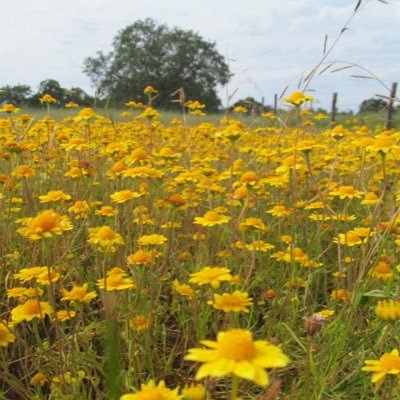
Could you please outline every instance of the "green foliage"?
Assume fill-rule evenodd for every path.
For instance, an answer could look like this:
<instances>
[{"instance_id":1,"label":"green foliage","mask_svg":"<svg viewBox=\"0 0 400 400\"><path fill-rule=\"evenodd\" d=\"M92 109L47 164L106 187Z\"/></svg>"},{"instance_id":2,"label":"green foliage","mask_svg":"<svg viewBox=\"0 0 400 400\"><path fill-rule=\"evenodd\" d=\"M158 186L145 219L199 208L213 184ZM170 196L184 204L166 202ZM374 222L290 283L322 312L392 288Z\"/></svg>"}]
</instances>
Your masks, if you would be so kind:
<instances>
[{"instance_id":1,"label":"green foliage","mask_svg":"<svg viewBox=\"0 0 400 400\"><path fill-rule=\"evenodd\" d=\"M229 67L225 62L223 56L219 54L214 43L206 41L197 33L176 28L170 28L165 25L159 25L152 19L141 20L137 21L120 31L113 41L113 51L107 54L98 51L96 56L85 58L83 70L89 77L101 96L109 96L113 102L123 102L131 100L144 100L143 90L147 85L151 85L158 90L159 94L155 102L159 106L166 108L171 108L171 94L182 87L186 94L187 99L198 100L206 104L208 110L216 110L220 104L215 88L219 84L226 84L230 76Z\"/></svg>"},{"instance_id":2,"label":"green foliage","mask_svg":"<svg viewBox=\"0 0 400 400\"><path fill-rule=\"evenodd\" d=\"M15 85L13 86L7 85L0 88L0 105L4 103L10 103L16 106L40 107L41 105L39 99L45 94L49 94L56 99L59 106L62 107L69 102L74 102L82 106L92 106L94 102L94 98L90 96L82 89L78 87L73 87L70 89L66 89L61 86L59 82L53 79L48 79L39 83L36 93L32 94L32 90L29 85L21 84Z\"/></svg>"},{"instance_id":3,"label":"green foliage","mask_svg":"<svg viewBox=\"0 0 400 400\"><path fill-rule=\"evenodd\" d=\"M382 99L378 98L371 98L363 101L360 106L359 110L360 114L362 112L377 112L381 111L387 107L388 103Z\"/></svg>"},{"instance_id":4,"label":"green foliage","mask_svg":"<svg viewBox=\"0 0 400 400\"><path fill-rule=\"evenodd\" d=\"M12 86L8 85L0 88L0 104L5 103L11 103L17 106L24 104L29 96L31 95L32 91L31 87L27 85L21 84Z\"/></svg>"}]
</instances>

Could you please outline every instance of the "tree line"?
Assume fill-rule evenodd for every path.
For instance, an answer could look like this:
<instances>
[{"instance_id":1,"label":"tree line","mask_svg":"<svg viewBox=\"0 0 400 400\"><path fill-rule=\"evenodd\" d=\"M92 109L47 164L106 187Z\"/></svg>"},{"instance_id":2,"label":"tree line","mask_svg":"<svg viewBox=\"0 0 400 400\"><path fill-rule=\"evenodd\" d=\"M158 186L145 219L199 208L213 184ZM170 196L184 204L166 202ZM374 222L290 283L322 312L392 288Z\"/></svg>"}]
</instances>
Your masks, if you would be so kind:
<instances>
[{"instance_id":1,"label":"tree line","mask_svg":"<svg viewBox=\"0 0 400 400\"><path fill-rule=\"evenodd\" d=\"M11 103L16 106L38 107L42 106L39 100L43 95L48 94L56 99L56 105L62 107L66 104L72 102L84 106L93 106L94 101L94 97L89 95L82 89L78 87L73 87L69 89L63 88L57 80L52 79L48 79L40 82L35 93L30 86L25 84L7 85L0 88L0 105L4 103Z\"/></svg>"}]
</instances>

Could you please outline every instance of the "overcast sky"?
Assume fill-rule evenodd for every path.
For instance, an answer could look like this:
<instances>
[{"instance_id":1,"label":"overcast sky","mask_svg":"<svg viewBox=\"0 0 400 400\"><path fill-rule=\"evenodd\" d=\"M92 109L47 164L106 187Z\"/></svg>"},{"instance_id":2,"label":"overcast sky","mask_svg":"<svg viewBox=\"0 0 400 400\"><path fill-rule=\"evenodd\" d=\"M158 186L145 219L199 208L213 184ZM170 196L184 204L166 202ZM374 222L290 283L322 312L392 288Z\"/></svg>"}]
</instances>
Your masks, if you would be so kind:
<instances>
[{"instance_id":1,"label":"overcast sky","mask_svg":"<svg viewBox=\"0 0 400 400\"><path fill-rule=\"evenodd\" d=\"M0 47L0 85L22 83L31 85L35 90L39 81L50 78L58 80L63 87L78 86L93 94L88 77L81 72L83 59L99 50L110 51L112 40L119 30L139 19L151 17L162 23L196 31L206 39L215 42L220 52L229 57L231 70L235 74L228 88L229 93L236 91L235 99L252 96L260 100L264 95L266 104L272 104L274 93L280 94L286 86L290 85L289 91L295 90L302 74L318 63L322 56L325 33L329 46L352 13L357 1L350 0L160 0L0 0L1 9L0 20L2 43ZM400 0L388 0L388 6L376 0L363 0L362 4L367 3L356 16L328 59L334 61L344 61L358 64L374 73L388 86L399 80L400 52ZM341 110L350 109L356 110L363 99L379 94L388 94L385 88L375 80L358 79L349 77L366 73L353 68L334 73L325 73L315 78L310 87L315 90L314 96L323 107L329 107L332 92L338 91L338 105ZM226 96L226 88L220 88L219 93L224 104Z\"/></svg>"}]
</instances>

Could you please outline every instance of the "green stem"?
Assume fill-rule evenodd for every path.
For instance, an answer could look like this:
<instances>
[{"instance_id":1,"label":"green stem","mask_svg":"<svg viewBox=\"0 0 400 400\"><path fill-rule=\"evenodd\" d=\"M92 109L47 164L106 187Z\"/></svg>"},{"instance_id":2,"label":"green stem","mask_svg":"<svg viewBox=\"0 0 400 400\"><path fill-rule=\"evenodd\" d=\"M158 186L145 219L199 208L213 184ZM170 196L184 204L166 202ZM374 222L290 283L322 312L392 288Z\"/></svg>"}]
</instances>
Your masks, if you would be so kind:
<instances>
[{"instance_id":1,"label":"green stem","mask_svg":"<svg viewBox=\"0 0 400 400\"><path fill-rule=\"evenodd\" d=\"M233 375L232 378L232 385L231 400L236 400L238 394L239 384L239 378L237 376Z\"/></svg>"}]
</instances>

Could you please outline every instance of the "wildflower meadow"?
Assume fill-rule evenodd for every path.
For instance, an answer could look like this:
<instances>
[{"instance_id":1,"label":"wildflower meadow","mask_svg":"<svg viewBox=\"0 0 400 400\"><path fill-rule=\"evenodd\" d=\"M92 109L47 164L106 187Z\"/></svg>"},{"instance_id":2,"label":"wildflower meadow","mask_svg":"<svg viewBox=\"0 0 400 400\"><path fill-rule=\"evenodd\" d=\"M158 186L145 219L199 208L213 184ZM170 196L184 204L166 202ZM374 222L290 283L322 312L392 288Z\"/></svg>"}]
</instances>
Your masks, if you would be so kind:
<instances>
[{"instance_id":1,"label":"wildflower meadow","mask_svg":"<svg viewBox=\"0 0 400 400\"><path fill-rule=\"evenodd\" d=\"M1 256L0 317L0 399L121 399L125 400L284 399L397 399L400 395L399 319L400 313L398 256L400 243L399 186L400 132L351 120L335 126L306 106L313 98L299 91L284 98L294 124L273 113L263 113L255 124L241 122L239 116L248 110L241 106L214 123L207 120L205 105L195 101L183 103L183 114L161 123L162 112L150 106L158 88L146 87L149 104L127 102L123 122L117 122L90 109L69 103L70 115L60 120L52 119L52 96L40 98L49 113L39 120L6 103L0 110L0 252ZM195 123L187 124L186 115L194 113Z\"/></svg>"}]
</instances>

